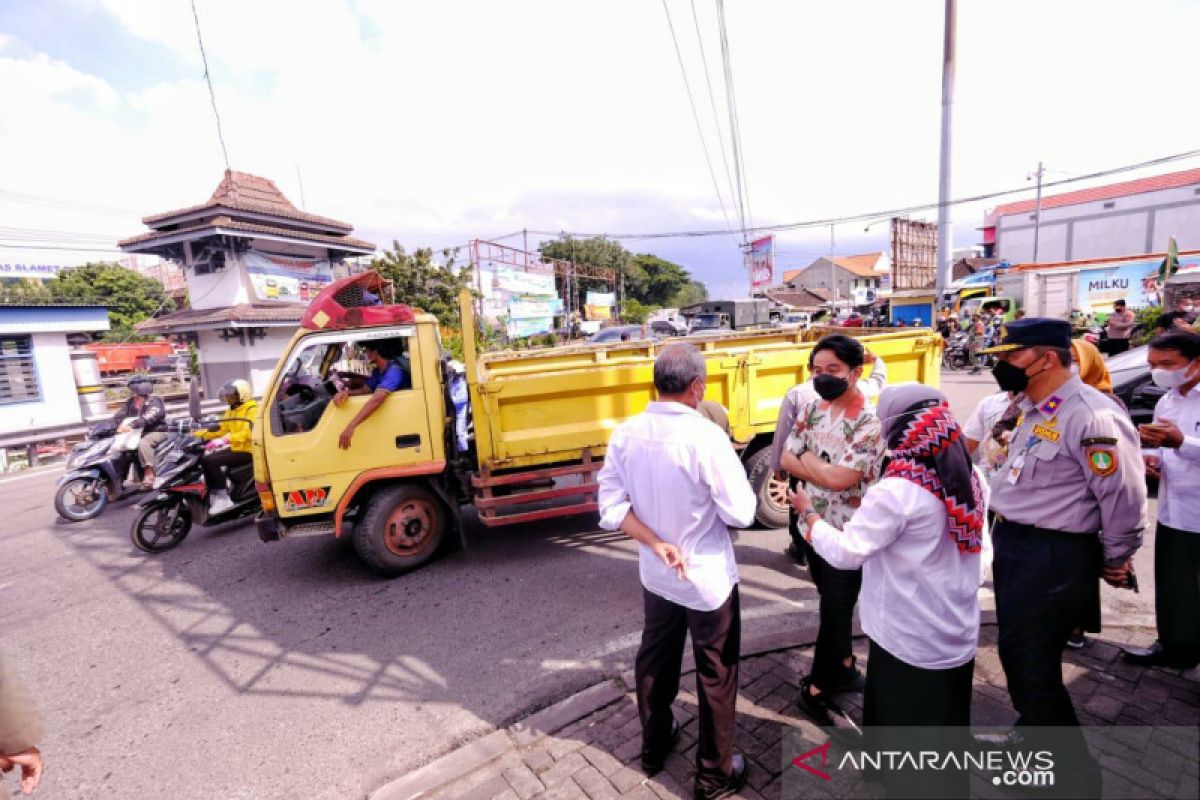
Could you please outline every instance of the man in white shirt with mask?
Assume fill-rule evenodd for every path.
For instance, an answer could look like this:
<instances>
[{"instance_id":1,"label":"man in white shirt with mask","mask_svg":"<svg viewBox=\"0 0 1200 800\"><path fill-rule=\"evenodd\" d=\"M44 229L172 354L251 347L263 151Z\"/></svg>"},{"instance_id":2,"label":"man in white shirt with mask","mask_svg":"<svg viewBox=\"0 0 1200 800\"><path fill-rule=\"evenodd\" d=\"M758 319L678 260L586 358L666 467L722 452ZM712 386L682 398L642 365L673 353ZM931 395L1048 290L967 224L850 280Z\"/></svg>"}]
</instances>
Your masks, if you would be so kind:
<instances>
[{"instance_id":1,"label":"man in white shirt with mask","mask_svg":"<svg viewBox=\"0 0 1200 800\"><path fill-rule=\"evenodd\" d=\"M1177 330L1153 339L1147 353L1154 383L1169 390L1156 404L1154 423L1139 426L1147 472L1160 477L1155 549L1156 613L1158 640L1151 647L1126 649L1125 660L1140 665L1188 668L1200 663L1200 335Z\"/></svg>"},{"instance_id":2,"label":"man in white shirt with mask","mask_svg":"<svg viewBox=\"0 0 1200 800\"><path fill-rule=\"evenodd\" d=\"M607 530L621 530L639 542L639 571L644 590L645 625L635 667L637 696L643 739L641 766L649 776L659 772L680 734L671 706L678 692L685 639L690 632L695 657L699 708L694 797L710 800L735 794L746 784L747 768L744 757L733 750L741 630L737 570L729 527L747 528L753 521L757 501L726 433L696 411L706 388L706 363L699 349L682 342L664 347L654 363L654 384L659 397L643 413L622 423L612 434L598 478L600 526Z\"/></svg>"}]
</instances>

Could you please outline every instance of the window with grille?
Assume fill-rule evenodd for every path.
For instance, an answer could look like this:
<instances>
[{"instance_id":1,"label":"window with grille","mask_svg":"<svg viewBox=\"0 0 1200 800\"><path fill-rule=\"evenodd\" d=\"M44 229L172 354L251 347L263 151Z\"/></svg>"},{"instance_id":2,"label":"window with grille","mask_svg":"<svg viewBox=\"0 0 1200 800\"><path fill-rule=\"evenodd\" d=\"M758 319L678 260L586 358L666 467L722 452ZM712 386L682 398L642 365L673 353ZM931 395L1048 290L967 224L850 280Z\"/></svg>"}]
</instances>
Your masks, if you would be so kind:
<instances>
[{"instance_id":1,"label":"window with grille","mask_svg":"<svg viewBox=\"0 0 1200 800\"><path fill-rule=\"evenodd\" d=\"M33 352L31 336L16 336L6 335L0 337L0 404L35 401L41 398L38 384Z\"/></svg>"}]
</instances>

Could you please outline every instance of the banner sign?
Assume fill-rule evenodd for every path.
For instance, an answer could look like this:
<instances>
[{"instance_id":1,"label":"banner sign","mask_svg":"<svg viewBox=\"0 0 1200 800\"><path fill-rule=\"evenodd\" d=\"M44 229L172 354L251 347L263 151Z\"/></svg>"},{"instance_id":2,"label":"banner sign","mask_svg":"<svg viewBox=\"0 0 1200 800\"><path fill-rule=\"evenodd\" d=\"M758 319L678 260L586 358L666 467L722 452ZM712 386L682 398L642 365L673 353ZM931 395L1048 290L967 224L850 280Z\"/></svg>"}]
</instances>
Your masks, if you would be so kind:
<instances>
[{"instance_id":1,"label":"banner sign","mask_svg":"<svg viewBox=\"0 0 1200 800\"><path fill-rule=\"evenodd\" d=\"M769 235L751 242L748 256L752 287L756 288L773 285L774 259L774 235Z\"/></svg>"},{"instance_id":2,"label":"banner sign","mask_svg":"<svg viewBox=\"0 0 1200 800\"><path fill-rule=\"evenodd\" d=\"M562 301L558 297L550 300L512 300L508 307L508 315L510 319L522 319L547 318L562 314Z\"/></svg>"},{"instance_id":3,"label":"banner sign","mask_svg":"<svg viewBox=\"0 0 1200 800\"><path fill-rule=\"evenodd\" d=\"M242 255L257 299L298 303L308 303L333 280L331 263L327 260L277 255L251 250Z\"/></svg>"},{"instance_id":4,"label":"banner sign","mask_svg":"<svg viewBox=\"0 0 1200 800\"><path fill-rule=\"evenodd\" d=\"M552 296L556 294L555 278L553 274L529 272L503 267L499 267L494 271L498 289L515 294Z\"/></svg>"},{"instance_id":5,"label":"banner sign","mask_svg":"<svg viewBox=\"0 0 1200 800\"><path fill-rule=\"evenodd\" d=\"M11 263L0 263L0 278L27 278L50 279L56 277L61 270L69 268L58 265Z\"/></svg>"},{"instance_id":6,"label":"banner sign","mask_svg":"<svg viewBox=\"0 0 1200 800\"><path fill-rule=\"evenodd\" d=\"M584 307L585 314L588 320L608 320L612 318L612 307L608 305L598 305L586 304Z\"/></svg>"},{"instance_id":7,"label":"banner sign","mask_svg":"<svg viewBox=\"0 0 1200 800\"><path fill-rule=\"evenodd\" d=\"M1101 314L1109 313L1115 300L1124 299L1131 309L1162 306L1162 285L1159 281L1159 268L1163 259L1156 257L1131 261L1117 262L1107 265L1081 270L1079 274L1078 306L1084 313ZM1180 272L1200 270L1200 256L1180 256Z\"/></svg>"},{"instance_id":8,"label":"banner sign","mask_svg":"<svg viewBox=\"0 0 1200 800\"><path fill-rule=\"evenodd\" d=\"M526 337L549 332L553 329L552 318L547 316L540 318L510 318L507 322L507 333L510 338Z\"/></svg>"},{"instance_id":9,"label":"banner sign","mask_svg":"<svg viewBox=\"0 0 1200 800\"><path fill-rule=\"evenodd\" d=\"M616 305L615 293L605 293L588 291L586 295L585 305L612 307Z\"/></svg>"}]
</instances>

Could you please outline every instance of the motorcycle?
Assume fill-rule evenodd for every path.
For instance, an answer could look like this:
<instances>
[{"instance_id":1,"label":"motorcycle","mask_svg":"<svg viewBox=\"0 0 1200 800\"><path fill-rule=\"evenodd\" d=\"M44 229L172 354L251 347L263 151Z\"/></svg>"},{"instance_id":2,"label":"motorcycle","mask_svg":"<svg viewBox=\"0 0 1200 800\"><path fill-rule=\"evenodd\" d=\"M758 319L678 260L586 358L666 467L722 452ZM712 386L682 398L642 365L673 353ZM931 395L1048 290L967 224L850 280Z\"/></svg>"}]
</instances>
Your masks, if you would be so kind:
<instances>
[{"instance_id":1,"label":"motorcycle","mask_svg":"<svg viewBox=\"0 0 1200 800\"><path fill-rule=\"evenodd\" d=\"M54 506L60 517L69 522L79 522L92 519L102 513L110 501L141 492L140 487L125 489L123 483L132 469L140 476L141 468L137 450L141 435L140 430L136 429L121 433L114 422L106 421L93 426L85 440L74 447L67 461L67 472L58 479ZM156 455L161 456L171 445L172 438L168 438L156 446Z\"/></svg>"},{"instance_id":2,"label":"motorcycle","mask_svg":"<svg viewBox=\"0 0 1200 800\"><path fill-rule=\"evenodd\" d=\"M942 363L943 367L950 370L957 370L966 368L970 363L970 354L969 337L966 332L959 331L951 334L943 350Z\"/></svg>"},{"instance_id":3,"label":"motorcycle","mask_svg":"<svg viewBox=\"0 0 1200 800\"><path fill-rule=\"evenodd\" d=\"M175 442L173 447L159 459L159 473L154 483L154 496L138 503L139 512L131 526L131 538L134 545L145 553L164 553L182 543L194 524L209 527L255 515L262 509L254 483L252 463L228 468L229 494L234 506L214 515L210 510L210 495L200 463L207 443L196 438L185 438ZM208 430L216 430L218 426L214 423L206 426Z\"/></svg>"}]
</instances>

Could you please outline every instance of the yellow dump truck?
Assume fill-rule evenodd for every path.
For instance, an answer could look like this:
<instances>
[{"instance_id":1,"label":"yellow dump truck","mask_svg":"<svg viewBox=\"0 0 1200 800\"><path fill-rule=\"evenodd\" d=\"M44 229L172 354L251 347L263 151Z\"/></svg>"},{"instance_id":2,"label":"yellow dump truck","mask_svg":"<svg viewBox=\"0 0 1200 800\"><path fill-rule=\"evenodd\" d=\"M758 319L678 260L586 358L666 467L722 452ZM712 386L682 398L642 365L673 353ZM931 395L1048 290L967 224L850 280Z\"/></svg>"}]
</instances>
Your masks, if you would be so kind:
<instances>
[{"instance_id":1,"label":"yellow dump truck","mask_svg":"<svg viewBox=\"0 0 1200 800\"><path fill-rule=\"evenodd\" d=\"M264 542L306 535L351 536L358 555L375 570L393 576L425 563L448 541L463 542L459 508L474 504L482 524L491 527L596 511L597 477L611 430L655 399L651 367L662 344L651 340L561 346L514 352L479 353L474 339L475 321L471 299L465 292L460 302L464 335L465 376L456 375L444 351L435 317L418 312L402 318L352 308L337 322L321 308L331 290L316 299L273 374L253 436L256 481L264 510L256 525ZM807 378L808 353L821 330L774 329L688 337L704 354L708 363L707 398L725 406L749 476L759 497L758 521L770 527L787 524L782 485L770 475L768 448L785 391ZM369 340L384 344L411 377L411 387L396 391L357 429L349 449L339 449L339 435L368 398L352 397L341 406L331 402L338 386L364 370L353 361L356 345ZM887 363L892 381L939 382L937 334L916 328L881 332L848 329Z\"/></svg>"}]
</instances>

